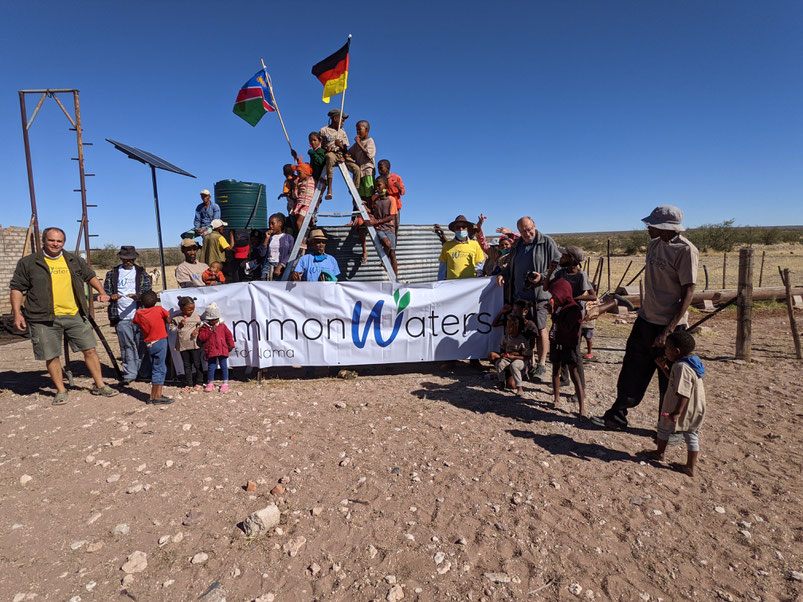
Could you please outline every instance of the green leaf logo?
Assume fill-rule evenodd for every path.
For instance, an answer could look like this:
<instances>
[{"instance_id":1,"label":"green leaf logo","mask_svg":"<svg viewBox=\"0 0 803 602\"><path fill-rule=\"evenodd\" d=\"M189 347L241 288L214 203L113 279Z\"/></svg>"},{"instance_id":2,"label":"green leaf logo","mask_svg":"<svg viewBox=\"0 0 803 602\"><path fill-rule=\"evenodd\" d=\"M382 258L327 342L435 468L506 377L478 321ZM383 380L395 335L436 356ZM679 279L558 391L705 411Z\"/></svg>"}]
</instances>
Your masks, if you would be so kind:
<instances>
[{"instance_id":1,"label":"green leaf logo","mask_svg":"<svg viewBox=\"0 0 803 602\"><path fill-rule=\"evenodd\" d=\"M410 301L410 293L408 290L401 298L398 303L398 312L402 311L409 305Z\"/></svg>"},{"instance_id":2,"label":"green leaf logo","mask_svg":"<svg viewBox=\"0 0 803 602\"><path fill-rule=\"evenodd\" d=\"M394 292L393 299L394 297L394 302L398 308L399 300L400 289L398 289Z\"/></svg>"}]
</instances>

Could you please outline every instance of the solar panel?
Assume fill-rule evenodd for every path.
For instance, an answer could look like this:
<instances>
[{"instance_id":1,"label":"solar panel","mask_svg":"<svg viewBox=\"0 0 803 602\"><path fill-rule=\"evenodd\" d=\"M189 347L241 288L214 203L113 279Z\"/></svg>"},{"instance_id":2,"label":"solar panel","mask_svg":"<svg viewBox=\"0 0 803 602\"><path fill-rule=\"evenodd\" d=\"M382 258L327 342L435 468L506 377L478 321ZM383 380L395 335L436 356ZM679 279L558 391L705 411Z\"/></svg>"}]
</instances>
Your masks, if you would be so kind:
<instances>
[{"instance_id":1,"label":"solar panel","mask_svg":"<svg viewBox=\"0 0 803 602\"><path fill-rule=\"evenodd\" d=\"M162 169L167 171L194 178L195 176L151 153L107 138L106 140L112 144L120 151L124 153L130 158L141 162L152 167Z\"/></svg>"}]
</instances>

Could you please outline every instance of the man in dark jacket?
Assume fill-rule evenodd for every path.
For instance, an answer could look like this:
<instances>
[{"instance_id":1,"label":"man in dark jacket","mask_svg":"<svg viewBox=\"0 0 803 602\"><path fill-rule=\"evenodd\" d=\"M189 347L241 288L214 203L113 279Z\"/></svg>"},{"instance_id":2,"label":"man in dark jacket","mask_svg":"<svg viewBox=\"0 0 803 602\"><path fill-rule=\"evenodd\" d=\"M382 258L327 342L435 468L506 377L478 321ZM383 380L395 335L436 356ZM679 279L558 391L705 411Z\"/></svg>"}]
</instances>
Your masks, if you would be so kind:
<instances>
[{"instance_id":1,"label":"man in dark jacket","mask_svg":"<svg viewBox=\"0 0 803 602\"><path fill-rule=\"evenodd\" d=\"M535 369L535 376L540 379L546 374L545 363L548 350L547 304L551 295L543 288L542 283L546 277L551 263L559 261L561 256L556 243L552 238L536 230L535 222L529 216L518 219L517 226L521 236L513 244L509 253L510 259L505 268L501 270L497 278L497 284L505 287L504 302L512 304L515 300L523 299L531 302L535 321L538 331L536 342L538 357L538 363Z\"/></svg>"},{"instance_id":2,"label":"man in dark jacket","mask_svg":"<svg viewBox=\"0 0 803 602\"><path fill-rule=\"evenodd\" d=\"M118 254L122 263L107 272L104 284L105 292L111 296L108 311L110 325L115 328L118 338L125 382L130 382L136 379L144 353L144 344L139 327L133 323L133 318L139 305L139 297L141 293L152 288L150 277L144 268L135 264L135 260L139 255L134 246L122 246Z\"/></svg>"},{"instance_id":3,"label":"man in dark jacket","mask_svg":"<svg viewBox=\"0 0 803 602\"><path fill-rule=\"evenodd\" d=\"M88 284L98 292L100 301L110 300L94 272L79 256L63 251L65 235L62 229L52 227L44 230L42 235L43 249L19 260L10 284L10 299L15 327L23 331L29 327L36 360L45 360L48 372L57 390L53 405L61 405L67 402L68 394L63 382L62 369L59 358L65 335L74 351L83 351L86 364L95 383L92 394L107 397L115 396L119 392L104 384L101 374L100 360L95 350L96 342L93 331L87 320L87 309L84 285Z\"/></svg>"}]
</instances>

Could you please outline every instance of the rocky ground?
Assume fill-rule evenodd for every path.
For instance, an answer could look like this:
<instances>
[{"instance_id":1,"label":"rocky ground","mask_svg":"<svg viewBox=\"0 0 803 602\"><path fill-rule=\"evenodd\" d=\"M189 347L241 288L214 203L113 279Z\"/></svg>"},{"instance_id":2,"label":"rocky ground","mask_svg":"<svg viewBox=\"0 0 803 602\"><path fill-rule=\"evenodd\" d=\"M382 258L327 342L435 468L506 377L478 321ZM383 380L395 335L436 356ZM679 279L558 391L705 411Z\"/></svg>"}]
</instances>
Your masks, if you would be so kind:
<instances>
[{"instance_id":1,"label":"rocky ground","mask_svg":"<svg viewBox=\"0 0 803 602\"><path fill-rule=\"evenodd\" d=\"M358 379L344 380L298 371L259 382L235 382L230 393L182 394L178 388L166 387L177 401L169 407L147 406L147 383L136 383L111 400L89 395L89 379L81 372L67 406L51 407L52 389L26 340L0 345L0 600L278 600L803 600L803 459L801 363L794 360L785 311L763 311L754 316L754 362L733 361L735 326L732 313L709 320L710 330L698 336L699 351L707 367L708 415L703 429L699 473L693 480L664 466L645 463L636 453L650 446L656 411L656 387L631 415L633 429L626 433L604 432L576 422L569 399L553 409L546 386L529 384L523 400L498 390L465 363L452 368L428 364L358 369ZM587 365L589 411L600 414L610 404L629 326L607 316L598 323L597 360ZM240 525L251 513L276 504L279 524L247 538ZM686 458L683 446L668 451L670 461Z\"/></svg>"}]
</instances>

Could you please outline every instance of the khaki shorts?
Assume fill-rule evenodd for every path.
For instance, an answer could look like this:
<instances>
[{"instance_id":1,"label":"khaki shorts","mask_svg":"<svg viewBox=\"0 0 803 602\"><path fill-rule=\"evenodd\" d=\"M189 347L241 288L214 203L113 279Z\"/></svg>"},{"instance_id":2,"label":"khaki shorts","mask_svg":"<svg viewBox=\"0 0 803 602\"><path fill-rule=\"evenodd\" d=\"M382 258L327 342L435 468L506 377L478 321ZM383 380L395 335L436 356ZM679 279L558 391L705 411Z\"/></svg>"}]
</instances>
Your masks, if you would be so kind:
<instances>
[{"instance_id":1,"label":"khaki shorts","mask_svg":"<svg viewBox=\"0 0 803 602\"><path fill-rule=\"evenodd\" d=\"M96 347L96 340L91 326L87 320L79 314L72 316L56 316L54 322L28 323L36 361L47 361L60 356L62 352L63 337L66 336L72 352L85 351Z\"/></svg>"}]
</instances>

